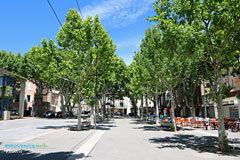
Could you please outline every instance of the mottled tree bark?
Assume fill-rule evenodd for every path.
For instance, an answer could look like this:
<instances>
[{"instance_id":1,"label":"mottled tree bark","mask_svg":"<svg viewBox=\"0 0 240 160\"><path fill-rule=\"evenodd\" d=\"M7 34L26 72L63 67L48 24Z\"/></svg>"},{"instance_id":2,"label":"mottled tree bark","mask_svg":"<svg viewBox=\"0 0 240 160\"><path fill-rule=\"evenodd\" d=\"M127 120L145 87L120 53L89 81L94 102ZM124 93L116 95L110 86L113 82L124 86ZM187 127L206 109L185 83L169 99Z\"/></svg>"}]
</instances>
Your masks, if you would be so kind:
<instances>
[{"instance_id":1,"label":"mottled tree bark","mask_svg":"<svg viewBox=\"0 0 240 160\"><path fill-rule=\"evenodd\" d=\"M19 114L22 119L24 116L24 108L25 96L25 92L26 82L24 81L22 82L21 83L20 97L19 100ZM35 113L37 109L36 105L34 109L35 111Z\"/></svg>"}]
</instances>

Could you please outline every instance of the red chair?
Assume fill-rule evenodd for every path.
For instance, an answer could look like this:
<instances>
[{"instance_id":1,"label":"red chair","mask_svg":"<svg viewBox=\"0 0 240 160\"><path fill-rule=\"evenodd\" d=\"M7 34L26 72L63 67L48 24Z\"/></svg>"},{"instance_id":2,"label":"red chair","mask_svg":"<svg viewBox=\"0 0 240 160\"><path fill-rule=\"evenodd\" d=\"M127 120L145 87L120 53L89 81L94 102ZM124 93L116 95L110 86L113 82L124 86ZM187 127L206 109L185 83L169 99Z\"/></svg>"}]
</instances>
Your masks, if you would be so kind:
<instances>
[{"instance_id":1,"label":"red chair","mask_svg":"<svg viewBox=\"0 0 240 160\"><path fill-rule=\"evenodd\" d=\"M180 118L181 127L182 126L184 126L184 118Z\"/></svg>"},{"instance_id":2,"label":"red chair","mask_svg":"<svg viewBox=\"0 0 240 160\"><path fill-rule=\"evenodd\" d=\"M180 125L180 118L176 118L176 124L179 125Z\"/></svg>"},{"instance_id":3,"label":"red chair","mask_svg":"<svg viewBox=\"0 0 240 160\"><path fill-rule=\"evenodd\" d=\"M204 121L203 120L203 125L206 129L207 131L208 129L209 124L208 123L210 122Z\"/></svg>"},{"instance_id":4,"label":"red chair","mask_svg":"<svg viewBox=\"0 0 240 160\"><path fill-rule=\"evenodd\" d=\"M184 120L184 124L187 126L189 126L189 121L186 117Z\"/></svg>"},{"instance_id":5,"label":"red chair","mask_svg":"<svg viewBox=\"0 0 240 160\"><path fill-rule=\"evenodd\" d=\"M224 125L225 129L229 129L229 119L228 118L224 118Z\"/></svg>"},{"instance_id":6,"label":"red chair","mask_svg":"<svg viewBox=\"0 0 240 160\"><path fill-rule=\"evenodd\" d=\"M229 125L233 133L233 131L234 131L238 132L240 128L240 126L239 121L238 123L236 119L230 119L229 121Z\"/></svg>"},{"instance_id":7,"label":"red chair","mask_svg":"<svg viewBox=\"0 0 240 160\"><path fill-rule=\"evenodd\" d=\"M199 126L201 129L202 127L202 121L199 121L195 120L194 125L195 129L196 128Z\"/></svg>"},{"instance_id":8,"label":"red chair","mask_svg":"<svg viewBox=\"0 0 240 160\"><path fill-rule=\"evenodd\" d=\"M214 130L218 128L218 119L212 119L210 120L211 124L211 128L215 129Z\"/></svg>"}]
</instances>

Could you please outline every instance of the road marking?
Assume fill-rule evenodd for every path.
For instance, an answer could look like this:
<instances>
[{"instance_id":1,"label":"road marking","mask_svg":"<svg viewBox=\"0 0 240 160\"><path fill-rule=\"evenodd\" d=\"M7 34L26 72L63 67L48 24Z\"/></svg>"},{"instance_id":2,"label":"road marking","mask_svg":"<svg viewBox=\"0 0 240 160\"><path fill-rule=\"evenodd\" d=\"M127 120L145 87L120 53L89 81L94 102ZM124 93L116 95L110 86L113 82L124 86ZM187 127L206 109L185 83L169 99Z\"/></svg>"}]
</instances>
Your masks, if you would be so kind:
<instances>
[{"instance_id":1,"label":"road marking","mask_svg":"<svg viewBox=\"0 0 240 160\"><path fill-rule=\"evenodd\" d=\"M92 130L90 130L90 133L80 142L71 149L71 151L75 152L75 151L87 141L88 141L89 138L93 136L96 131Z\"/></svg>"},{"instance_id":2,"label":"road marking","mask_svg":"<svg viewBox=\"0 0 240 160\"><path fill-rule=\"evenodd\" d=\"M51 130L47 132L45 132L41 134L36 135L25 138L15 141L15 142L20 143L24 142L29 141L36 138L47 135L51 133L58 132L56 131L65 130L63 129L53 129L55 130Z\"/></svg>"},{"instance_id":3,"label":"road marking","mask_svg":"<svg viewBox=\"0 0 240 160\"><path fill-rule=\"evenodd\" d=\"M94 135L88 140L78 149L73 153L74 154L70 156L67 160L85 160L85 157L86 159L88 155L96 144L100 139L103 135L105 131L99 131L101 130L97 131L96 131Z\"/></svg>"}]
</instances>

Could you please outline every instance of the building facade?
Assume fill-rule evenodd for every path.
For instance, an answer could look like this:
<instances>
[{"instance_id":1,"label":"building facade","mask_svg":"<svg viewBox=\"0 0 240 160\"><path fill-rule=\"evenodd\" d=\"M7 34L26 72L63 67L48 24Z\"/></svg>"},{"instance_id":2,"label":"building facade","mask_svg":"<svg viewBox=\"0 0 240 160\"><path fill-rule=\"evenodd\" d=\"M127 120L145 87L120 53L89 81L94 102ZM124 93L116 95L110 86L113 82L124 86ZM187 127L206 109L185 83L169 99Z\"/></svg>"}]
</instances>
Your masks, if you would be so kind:
<instances>
[{"instance_id":1,"label":"building facade","mask_svg":"<svg viewBox=\"0 0 240 160\"><path fill-rule=\"evenodd\" d=\"M239 75L233 76L231 74L232 71L230 70L227 75L223 80L228 86L232 88L231 92L229 97L223 99L222 101L224 118L231 119L239 119L240 117L240 79ZM203 99L205 99L205 105L203 105L203 111L205 116L212 118L218 118L217 106L216 103L212 102L211 100L207 100L204 95L204 91L205 89L205 94L209 93L209 89L208 88L204 88L203 84L201 87L201 92Z\"/></svg>"}]
</instances>

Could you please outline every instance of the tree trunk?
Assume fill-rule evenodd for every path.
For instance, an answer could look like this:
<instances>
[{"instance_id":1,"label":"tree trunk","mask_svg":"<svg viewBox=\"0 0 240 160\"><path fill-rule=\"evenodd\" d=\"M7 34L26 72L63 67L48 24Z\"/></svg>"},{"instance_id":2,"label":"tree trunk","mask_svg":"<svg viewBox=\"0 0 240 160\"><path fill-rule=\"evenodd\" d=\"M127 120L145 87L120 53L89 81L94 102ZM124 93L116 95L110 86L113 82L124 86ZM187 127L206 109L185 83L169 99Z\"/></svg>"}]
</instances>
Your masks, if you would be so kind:
<instances>
[{"instance_id":1,"label":"tree trunk","mask_svg":"<svg viewBox=\"0 0 240 160\"><path fill-rule=\"evenodd\" d=\"M148 99L146 94L145 99L146 111L146 120L148 120Z\"/></svg>"},{"instance_id":2,"label":"tree trunk","mask_svg":"<svg viewBox=\"0 0 240 160\"><path fill-rule=\"evenodd\" d=\"M42 100L43 95L42 97L42 91L41 87L37 87L35 96L36 98L36 107L35 105L36 109L36 116L42 116L40 115L44 112L44 108L42 106L42 102L43 98Z\"/></svg>"},{"instance_id":3,"label":"tree trunk","mask_svg":"<svg viewBox=\"0 0 240 160\"><path fill-rule=\"evenodd\" d=\"M169 92L171 99L171 108L170 113L172 121L173 128L172 128L175 133L177 131L175 117L175 113L174 109L175 105L173 94L173 92L171 89Z\"/></svg>"},{"instance_id":4,"label":"tree trunk","mask_svg":"<svg viewBox=\"0 0 240 160\"><path fill-rule=\"evenodd\" d=\"M191 101L191 115L194 119L196 116L195 108L193 100L193 98Z\"/></svg>"},{"instance_id":5,"label":"tree trunk","mask_svg":"<svg viewBox=\"0 0 240 160\"><path fill-rule=\"evenodd\" d=\"M116 112L114 112L115 104L115 96L113 96L113 110L112 117L114 117L114 113Z\"/></svg>"},{"instance_id":6,"label":"tree trunk","mask_svg":"<svg viewBox=\"0 0 240 160\"><path fill-rule=\"evenodd\" d=\"M95 100L94 107L94 126L96 130L96 125L97 121L96 123L97 119L96 110L97 105Z\"/></svg>"},{"instance_id":7,"label":"tree trunk","mask_svg":"<svg viewBox=\"0 0 240 160\"><path fill-rule=\"evenodd\" d=\"M218 118L218 133L219 149L223 150L221 151L227 150L229 149L228 140L225 131L224 121L223 116L222 99L222 92L221 88L222 78L220 75L220 71L221 71L218 67L214 67L214 77L213 81L214 83L212 87L215 93L216 97L217 108Z\"/></svg>"},{"instance_id":8,"label":"tree trunk","mask_svg":"<svg viewBox=\"0 0 240 160\"><path fill-rule=\"evenodd\" d=\"M227 137L225 131L224 121L223 114L222 101L222 97L220 96L218 96L217 101L218 118L218 134L219 140L218 138L219 144L219 148L222 150L228 150L229 148Z\"/></svg>"},{"instance_id":9,"label":"tree trunk","mask_svg":"<svg viewBox=\"0 0 240 160\"><path fill-rule=\"evenodd\" d=\"M183 115L185 119L187 116L186 105L184 105L183 108Z\"/></svg>"},{"instance_id":10,"label":"tree trunk","mask_svg":"<svg viewBox=\"0 0 240 160\"><path fill-rule=\"evenodd\" d=\"M102 109L103 119L103 123L105 121L106 111L106 94L104 94L103 99L103 105Z\"/></svg>"},{"instance_id":11,"label":"tree trunk","mask_svg":"<svg viewBox=\"0 0 240 160\"><path fill-rule=\"evenodd\" d=\"M69 111L69 115L70 117L74 117L72 109L75 107L75 103L74 102L72 107L71 105L71 101L69 105L70 105Z\"/></svg>"},{"instance_id":12,"label":"tree trunk","mask_svg":"<svg viewBox=\"0 0 240 160\"><path fill-rule=\"evenodd\" d=\"M62 115L65 116L66 115L65 111L65 107L64 98L63 94L61 94L61 107Z\"/></svg>"},{"instance_id":13,"label":"tree trunk","mask_svg":"<svg viewBox=\"0 0 240 160\"><path fill-rule=\"evenodd\" d=\"M90 119L91 125L94 124L94 106L91 106L91 113L90 111L91 114Z\"/></svg>"},{"instance_id":14,"label":"tree trunk","mask_svg":"<svg viewBox=\"0 0 240 160\"><path fill-rule=\"evenodd\" d=\"M137 113L137 109L136 102L134 98L130 98L132 104L134 109L134 117L136 118Z\"/></svg>"},{"instance_id":15,"label":"tree trunk","mask_svg":"<svg viewBox=\"0 0 240 160\"><path fill-rule=\"evenodd\" d=\"M158 101L158 97L157 88L156 90L155 96L156 108L156 125L159 125L159 120L160 122L159 117L159 112Z\"/></svg>"},{"instance_id":16,"label":"tree trunk","mask_svg":"<svg viewBox=\"0 0 240 160\"><path fill-rule=\"evenodd\" d=\"M25 95L25 87L26 83L24 80L21 84L20 96L19 100L20 98L19 103L19 114L22 119L24 116L24 109ZM36 113L37 107L37 106L33 106L36 107L34 109Z\"/></svg>"},{"instance_id":17,"label":"tree trunk","mask_svg":"<svg viewBox=\"0 0 240 160\"><path fill-rule=\"evenodd\" d=\"M143 100L143 95L141 98L141 120L143 120L143 113L144 115L143 111L144 113Z\"/></svg>"},{"instance_id":18,"label":"tree trunk","mask_svg":"<svg viewBox=\"0 0 240 160\"><path fill-rule=\"evenodd\" d=\"M99 119L99 115L100 117L99 113L100 115L99 107L100 109L99 102L101 102L97 100L96 103L96 116L97 122Z\"/></svg>"},{"instance_id":19,"label":"tree trunk","mask_svg":"<svg viewBox=\"0 0 240 160\"><path fill-rule=\"evenodd\" d=\"M81 116L82 110L81 103L79 100L78 109L78 122L77 131L80 131L81 129Z\"/></svg>"}]
</instances>

